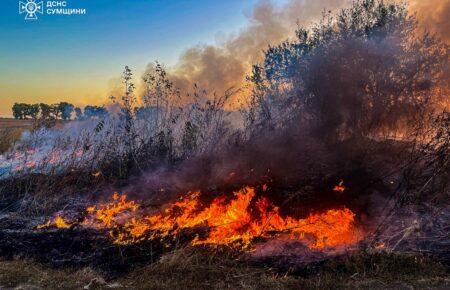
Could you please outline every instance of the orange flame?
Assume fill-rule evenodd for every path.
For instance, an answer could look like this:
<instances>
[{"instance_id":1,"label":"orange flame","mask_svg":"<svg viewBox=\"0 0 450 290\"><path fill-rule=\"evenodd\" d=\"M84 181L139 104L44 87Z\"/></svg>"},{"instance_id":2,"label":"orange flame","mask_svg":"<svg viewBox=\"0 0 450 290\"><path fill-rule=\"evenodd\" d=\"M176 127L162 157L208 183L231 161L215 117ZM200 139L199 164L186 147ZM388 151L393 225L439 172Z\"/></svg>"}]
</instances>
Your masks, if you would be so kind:
<instances>
[{"instance_id":1,"label":"orange flame","mask_svg":"<svg viewBox=\"0 0 450 290\"><path fill-rule=\"evenodd\" d=\"M97 228L110 228L121 224L121 220L126 220L130 214L136 212L138 205L133 201L126 201L126 195L120 195L115 192L112 198L114 200L110 203L99 205L98 207L94 206L87 208L88 215L82 224Z\"/></svg>"},{"instance_id":2,"label":"orange flame","mask_svg":"<svg viewBox=\"0 0 450 290\"><path fill-rule=\"evenodd\" d=\"M98 229L108 230L115 243L122 244L129 244L148 239L163 239L169 237L177 237L184 229L206 228L208 232L203 238L198 236L190 242L194 245L204 244L249 247L255 238L264 238L268 239L283 236L302 241L311 249L321 249L331 247L346 246L354 244L361 240L362 236L355 225L355 214L347 208L333 209L320 213L313 213L303 219L281 216L278 208L271 204L268 199L263 197L256 198L255 188L247 187L234 193L234 197L230 201L223 197L216 198L205 208L200 201L200 191L192 192L175 202L167 206L162 212L151 215L144 215L139 210L139 205L133 201L127 201L126 195L113 194L112 202L89 207L86 212L86 217L81 225ZM58 216L53 223L44 224L41 228L53 225L59 228L69 227L71 225Z\"/></svg>"},{"instance_id":3,"label":"orange flame","mask_svg":"<svg viewBox=\"0 0 450 290\"><path fill-rule=\"evenodd\" d=\"M346 188L343 183L345 182L342 180L340 180L339 184L334 186L333 191L342 193L343 192L347 189Z\"/></svg>"},{"instance_id":4,"label":"orange flame","mask_svg":"<svg viewBox=\"0 0 450 290\"><path fill-rule=\"evenodd\" d=\"M375 245L375 249L384 249L386 246L384 242L380 242L376 244Z\"/></svg>"},{"instance_id":5,"label":"orange flame","mask_svg":"<svg viewBox=\"0 0 450 290\"><path fill-rule=\"evenodd\" d=\"M62 217L58 216L58 218L57 216L54 222L56 227L59 228L69 228L70 226L70 224L65 221Z\"/></svg>"},{"instance_id":6,"label":"orange flame","mask_svg":"<svg viewBox=\"0 0 450 290\"><path fill-rule=\"evenodd\" d=\"M28 168L32 168L36 167L37 164L36 161L32 160L30 161L29 161L24 165Z\"/></svg>"},{"instance_id":7,"label":"orange flame","mask_svg":"<svg viewBox=\"0 0 450 290\"><path fill-rule=\"evenodd\" d=\"M64 218L58 215L53 221L54 222L50 221L50 220L43 224L37 226L37 229L49 228L49 227L53 226L57 228L68 228L72 225L71 224L67 222Z\"/></svg>"},{"instance_id":8,"label":"orange flame","mask_svg":"<svg viewBox=\"0 0 450 290\"><path fill-rule=\"evenodd\" d=\"M98 177L102 174L100 173L102 172L98 171L94 173L92 173L92 176L97 177Z\"/></svg>"},{"instance_id":9,"label":"orange flame","mask_svg":"<svg viewBox=\"0 0 450 290\"><path fill-rule=\"evenodd\" d=\"M60 154L60 152L56 151L54 152L52 152L50 156L50 160L47 162L54 165L55 164L59 162L61 157Z\"/></svg>"}]
</instances>

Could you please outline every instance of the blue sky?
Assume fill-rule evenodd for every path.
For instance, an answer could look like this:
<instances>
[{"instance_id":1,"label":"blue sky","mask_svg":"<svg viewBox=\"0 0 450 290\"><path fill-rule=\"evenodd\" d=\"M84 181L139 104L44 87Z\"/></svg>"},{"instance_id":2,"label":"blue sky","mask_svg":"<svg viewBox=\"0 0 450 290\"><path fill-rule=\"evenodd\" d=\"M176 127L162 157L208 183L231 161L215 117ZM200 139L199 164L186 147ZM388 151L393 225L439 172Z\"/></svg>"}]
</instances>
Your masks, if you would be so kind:
<instances>
[{"instance_id":1,"label":"blue sky","mask_svg":"<svg viewBox=\"0 0 450 290\"><path fill-rule=\"evenodd\" d=\"M177 58L185 49L200 43L214 43L218 35L225 35L238 30L247 24L245 12L250 12L256 0L109 0L67 0L67 8L86 8L87 15L38 15L39 19L34 21L26 21L23 14L19 15L19 0L2 0L0 12L0 115L8 115L13 102L56 102L63 98L75 103L95 102L105 95L110 80L119 75L124 65L129 65L138 72L143 70L150 61L158 60L170 66L176 63Z\"/></svg>"}]
</instances>

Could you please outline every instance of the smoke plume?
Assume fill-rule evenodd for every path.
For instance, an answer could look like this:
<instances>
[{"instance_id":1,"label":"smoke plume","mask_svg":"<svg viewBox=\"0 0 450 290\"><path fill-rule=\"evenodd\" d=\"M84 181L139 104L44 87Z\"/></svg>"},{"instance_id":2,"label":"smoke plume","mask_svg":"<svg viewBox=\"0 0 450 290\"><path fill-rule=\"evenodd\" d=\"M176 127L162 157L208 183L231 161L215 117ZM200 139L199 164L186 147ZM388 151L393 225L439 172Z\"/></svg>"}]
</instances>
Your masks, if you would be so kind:
<instances>
[{"instance_id":1,"label":"smoke plume","mask_svg":"<svg viewBox=\"0 0 450 290\"><path fill-rule=\"evenodd\" d=\"M435 34L441 38L444 42L450 43L450 0L410 0L410 12L416 12L419 21L419 25L423 28Z\"/></svg>"},{"instance_id":2,"label":"smoke plume","mask_svg":"<svg viewBox=\"0 0 450 290\"><path fill-rule=\"evenodd\" d=\"M239 87L243 85L246 76L252 65L262 58L264 50L271 44L276 44L292 36L297 25L307 25L320 18L325 9L330 10L336 10L349 3L349 0L289 0L285 4L278 6L267 0L261 0L248 17L248 25L235 35L231 35L224 41L215 45L198 45L188 49L181 55L177 65L171 71L171 78L177 87L183 92L188 92L194 83L200 87L220 94L232 87Z\"/></svg>"},{"instance_id":3,"label":"smoke plume","mask_svg":"<svg viewBox=\"0 0 450 290\"><path fill-rule=\"evenodd\" d=\"M180 57L177 64L170 71L170 77L181 92L189 92L194 84L211 92L222 94L228 89L244 87L245 82L245 76L250 72L251 66L261 60L265 49L270 45L276 44L293 36L295 29L299 26L306 26L321 18L324 12L335 11L350 4L351 0L289 0L282 5L276 5L268 0L261 0L247 16L249 25L237 33L229 36L224 40L214 45L197 45L186 50ZM409 0L407 3L412 14L416 12L421 27L435 33L448 43L450 39L448 33L450 26L450 0L439 0L421 1ZM241 98L237 96L232 107L237 107ZM154 67L150 64L148 69L150 70Z\"/></svg>"}]
</instances>

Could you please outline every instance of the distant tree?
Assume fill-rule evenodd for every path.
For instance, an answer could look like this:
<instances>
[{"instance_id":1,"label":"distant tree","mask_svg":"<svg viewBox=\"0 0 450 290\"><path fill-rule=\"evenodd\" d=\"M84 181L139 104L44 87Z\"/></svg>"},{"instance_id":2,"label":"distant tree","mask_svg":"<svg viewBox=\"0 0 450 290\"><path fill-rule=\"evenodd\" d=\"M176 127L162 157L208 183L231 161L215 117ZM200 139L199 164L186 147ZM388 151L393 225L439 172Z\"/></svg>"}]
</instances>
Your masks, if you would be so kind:
<instances>
[{"instance_id":1,"label":"distant tree","mask_svg":"<svg viewBox=\"0 0 450 290\"><path fill-rule=\"evenodd\" d=\"M39 104L34 104L30 105L27 105L25 109L26 109L26 115L31 117L33 119L37 119L38 113L39 115L40 109Z\"/></svg>"},{"instance_id":2,"label":"distant tree","mask_svg":"<svg viewBox=\"0 0 450 290\"><path fill-rule=\"evenodd\" d=\"M134 110L134 114L137 119L146 119L149 113L148 109L144 107L135 107Z\"/></svg>"},{"instance_id":3,"label":"distant tree","mask_svg":"<svg viewBox=\"0 0 450 290\"><path fill-rule=\"evenodd\" d=\"M60 108L59 104L53 104L51 105L50 106L50 111L53 116L55 119L59 119L61 114L62 114L61 107Z\"/></svg>"},{"instance_id":4,"label":"distant tree","mask_svg":"<svg viewBox=\"0 0 450 290\"><path fill-rule=\"evenodd\" d=\"M44 104L46 103L35 104L15 103L12 108L14 118L19 119L29 119L27 118L37 119L39 115L43 120L56 119L61 118L65 120L69 120L74 110L74 106L66 102L60 102L62 103L52 105Z\"/></svg>"},{"instance_id":5,"label":"distant tree","mask_svg":"<svg viewBox=\"0 0 450 290\"><path fill-rule=\"evenodd\" d=\"M71 104L66 102L62 102L58 104L58 109L60 113L61 111L61 118L64 120L70 120L73 112L74 112L74 105Z\"/></svg>"},{"instance_id":6,"label":"distant tree","mask_svg":"<svg viewBox=\"0 0 450 290\"><path fill-rule=\"evenodd\" d=\"M41 103L39 104L41 117L43 119L47 119L54 118L50 115L52 114L52 109L50 105L43 103Z\"/></svg>"},{"instance_id":7,"label":"distant tree","mask_svg":"<svg viewBox=\"0 0 450 290\"><path fill-rule=\"evenodd\" d=\"M13 115L15 119L24 119L24 104L18 103L14 103L14 104L12 108Z\"/></svg>"},{"instance_id":8,"label":"distant tree","mask_svg":"<svg viewBox=\"0 0 450 290\"><path fill-rule=\"evenodd\" d=\"M91 119L94 118L105 118L108 114L108 112L104 106L93 106L89 105L84 108L84 116Z\"/></svg>"},{"instance_id":9,"label":"distant tree","mask_svg":"<svg viewBox=\"0 0 450 290\"><path fill-rule=\"evenodd\" d=\"M147 107L148 106L143 106L141 107L135 107L134 110L134 115L136 119L149 121L152 120L151 125L157 125L156 120L158 115L162 116L164 112L163 108L155 106Z\"/></svg>"},{"instance_id":10,"label":"distant tree","mask_svg":"<svg viewBox=\"0 0 450 290\"><path fill-rule=\"evenodd\" d=\"M31 119L36 119L39 113L39 106L40 105L36 104L15 103L12 108L14 118L19 119L28 119L28 117L33 118Z\"/></svg>"},{"instance_id":11,"label":"distant tree","mask_svg":"<svg viewBox=\"0 0 450 290\"><path fill-rule=\"evenodd\" d=\"M89 105L84 108L84 114L86 118L92 118L96 115L95 111L96 113L96 106L93 106Z\"/></svg>"},{"instance_id":12,"label":"distant tree","mask_svg":"<svg viewBox=\"0 0 450 290\"><path fill-rule=\"evenodd\" d=\"M78 120L82 120L84 117L83 113L81 109L82 108L76 107L74 110L76 115L76 119Z\"/></svg>"}]
</instances>

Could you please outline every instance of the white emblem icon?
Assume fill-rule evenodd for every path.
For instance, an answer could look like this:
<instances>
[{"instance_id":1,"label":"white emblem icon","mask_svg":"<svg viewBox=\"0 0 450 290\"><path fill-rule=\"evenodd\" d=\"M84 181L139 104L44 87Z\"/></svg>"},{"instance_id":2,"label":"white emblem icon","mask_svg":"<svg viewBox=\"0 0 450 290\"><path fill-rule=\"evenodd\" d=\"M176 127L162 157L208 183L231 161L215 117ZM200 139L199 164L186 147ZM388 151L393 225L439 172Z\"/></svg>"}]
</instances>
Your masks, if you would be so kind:
<instances>
[{"instance_id":1,"label":"white emblem icon","mask_svg":"<svg viewBox=\"0 0 450 290\"><path fill-rule=\"evenodd\" d=\"M34 2L37 0L27 0L27 4L21 1L19 3L19 14L26 13L25 19L28 20L36 20L37 18L37 13L43 13L43 2Z\"/></svg>"}]
</instances>

